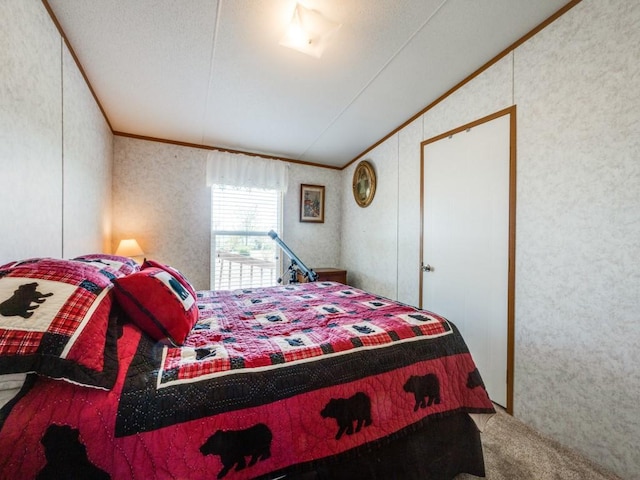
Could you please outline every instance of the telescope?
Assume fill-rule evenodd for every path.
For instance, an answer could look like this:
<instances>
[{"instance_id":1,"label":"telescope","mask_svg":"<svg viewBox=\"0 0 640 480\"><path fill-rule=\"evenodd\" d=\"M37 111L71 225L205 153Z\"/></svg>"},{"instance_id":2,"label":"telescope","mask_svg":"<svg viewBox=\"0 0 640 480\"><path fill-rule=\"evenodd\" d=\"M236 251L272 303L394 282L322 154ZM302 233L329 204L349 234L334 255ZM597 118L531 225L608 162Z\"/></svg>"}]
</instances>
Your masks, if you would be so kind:
<instances>
[{"instance_id":1,"label":"telescope","mask_svg":"<svg viewBox=\"0 0 640 480\"><path fill-rule=\"evenodd\" d=\"M300 270L306 279L311 282L316 281L318 276L313 270L308 268L295 254L278 236L275 231L271 230L267 233L280 247L290 259L291 263L288 269L290 272L290 279L289 283L298 283L297 275L297 271Z\"/></svg>"}]
</instances>

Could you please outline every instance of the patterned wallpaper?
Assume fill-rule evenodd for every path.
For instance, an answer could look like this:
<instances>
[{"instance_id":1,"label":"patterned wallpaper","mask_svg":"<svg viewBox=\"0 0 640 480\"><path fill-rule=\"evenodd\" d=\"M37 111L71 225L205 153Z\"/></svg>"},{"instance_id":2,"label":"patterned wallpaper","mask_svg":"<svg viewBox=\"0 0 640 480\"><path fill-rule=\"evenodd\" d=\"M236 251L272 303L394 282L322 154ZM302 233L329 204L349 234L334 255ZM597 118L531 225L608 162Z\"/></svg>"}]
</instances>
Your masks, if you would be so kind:
<instances>
[{"instance_id":1,"label":"patterned wallpaper","mask_svg":"<svg viewBox=\"0 0 640 480\"><path fill-rule=\"evenodd\" d=\"M621 0L583 0L580 4L367 155L379 171L380 190L370 208L360 210L350 196L352 167L344 171L343 234L343 261L358 287L411 302L410 279L419 253L407 253L406 248L419 249L419 216L414 203L419 201L419 142L510 106L517 104L517 163L515 416L626 478L636 478L640 468L640 412L636 395L640 389L640 323L637 316L640 309L640 138L640 3Z\"/></svg>"},{"instance_id":2,"label":"patterned wallpaper","mask_svg":"<svg viewBox=\"0 0 640 480\"><path fill-rule=\"evenodd\" d=\"M63 257L69 258L92 252L110 252L111 244L111 229L113 136L110 129L66 46L65 45L63 59L64 87L63 116L64 162L63 167L64 197L63 201L64 209L63 228L64 234Z\"/></svg>"},{"instance_id":3,"label":"patterned wallpaper","mask_svg":"<svg viewBox=\"0 0 640 480\"><path fill-rule=\"evenodd\" d=\"M60 74L61 40L45 9L39 2L2 1L0 5L0 52L2 81L0 85L0 187L3 201L0 207L0 225L11 226L11 233L2 235L0 242L0 263L21 258L36 256L62 256L62 146L60 140L62 136L61 78Z\"/></svg>"},{"instance_id":4,"label":"patterned wallpaper","mask_svg":"<svg viewBox=\"0 0 640 480\"><path fill-rule=\"evenodd\" d=\"M120 239L133 237L138 240L147 257L169 264L180 270L199 289L208 289L210 281L210 243L211 209L210 190L206 185L205 173L208 150L154 142L116 136L114 140L114 159L113 196L114 200L113 245L114 250ZM340 246L341 204L340 171L294 164L290 164L289 187L284 199L284 231L277 233L302 261L309 267L340 267ZM300 183L325 186L325 223L300 223L299 221Z\"/></svg>"},{"instance_id":5,"label":"patterned wallpaper","mask_svg":"<svg viewBox=\"0 0 640 480\"><path fill-rule=\"evenodd\" d=\"M199 289L209 288L209 259L211 215L210 194L205 181L207 150L114 136L113 216L113 246L114 252L121 238L136 238L147 258L171 265L179 270Z\"/></svg>"},{"instance_id":6,"label":"patterned wallpaper","mask_svg":"<svg viewBox=\"0 0 640 480\"><path fill-rule=\"evenodd\" d=\"M423 129L423 118L419 118L399 132L398 187L398 243L397 247L398 255L397 266L398 270L397 299L402 302L415 306L419 306L419 284L422 273L420 269L420 243L421 227L420 204L420 175L414 173L420 171L420 162L421 158L420 145Z\"/></svg>"},{"instance_id":7,"label":"patterned wallpaper","mask_svg":"<svg viewBox=\"0 0 640 480\"><path fill-rule=\"evenodd\" d=\"M110 242L110 227L112 134L44 6L38 1L7 0L0 2L0 73L2 80L0 87L0 189L3 193L0 208L0 224L6 227L0 242L0 262L37 256L70 257L78 254L107 250Z\"/></svg>"},{"instance_id":8,"label":"patterned wallpaper","mask_svg":"<svg viewBox=\"0 0 640 480\"><path fill-rule=\"evenodd\" d=\"M377 183L375 195L370 205L364 208L357 205L352 192L352 177L358 162L355 162L343 171L343 187L342 262L348 271L350 284L390 298L396 298L399 269L398 260L398 153L398 135L396 134L363 157L372 164L376 173Z\"/></svg>"},{"instance_id":9,"label":"patterned wallpaper","mask_svg":"<svg viewBox=\"0 0 640 480\"><path fill-rule=\"evenodd\" d=\"M518 107L518 224L516 330L516 412L529 423L631 479L640 472L640 454L635 446L640 436L640 410L636 401L640 386L640 322L640 274L637 267L640 256L640 45L640 3L621 1L586 1L514 52L514 96Z\"/></svg>"},{"instance_id":10,"label":"patterned wallpaper","mask_svg":"<svg viewBox=\"0 0 640 480\"><path fill-rule=\"evenodd\" d=\"M340 255L342 215L341 207L343 191L341 182L342 172L334 169L321 168L291 163L289 171L289 187L284 199L283 238L285 242L293 251L309 268L328 267L342 268ZM325 223L308 223L299 221L300 191L300 184L321 185L325 187ZM285 268L289 260L285 257Z\"/></svg>"}]
</instances>

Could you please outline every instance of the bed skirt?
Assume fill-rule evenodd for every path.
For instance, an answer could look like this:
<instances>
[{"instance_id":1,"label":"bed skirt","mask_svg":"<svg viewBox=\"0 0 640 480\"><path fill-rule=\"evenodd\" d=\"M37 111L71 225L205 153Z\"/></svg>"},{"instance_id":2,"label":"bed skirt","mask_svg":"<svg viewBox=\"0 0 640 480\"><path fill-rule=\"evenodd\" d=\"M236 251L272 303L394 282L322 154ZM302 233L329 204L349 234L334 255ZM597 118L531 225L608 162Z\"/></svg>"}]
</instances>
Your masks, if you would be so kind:
<instances>
[{"instance_id":1,"label":"bed skirt","mask_svg":"<svg viewBox=\"0 0 640 480\"><path fill-rule=\"evenodd\" d=\"M422 429L394 441L372 446L362 450L351 451L335 457L333 461L316 466L312 464L301 465L293 472L283 472L269 475L263 479L306 480L352 480L356 479L379 480L399 479L406 480L449 480L461 473L467 473L481 477L485 477L485 472L480 433L474 421L465 412L429 420Z\"/></svg>"}]
</instances>

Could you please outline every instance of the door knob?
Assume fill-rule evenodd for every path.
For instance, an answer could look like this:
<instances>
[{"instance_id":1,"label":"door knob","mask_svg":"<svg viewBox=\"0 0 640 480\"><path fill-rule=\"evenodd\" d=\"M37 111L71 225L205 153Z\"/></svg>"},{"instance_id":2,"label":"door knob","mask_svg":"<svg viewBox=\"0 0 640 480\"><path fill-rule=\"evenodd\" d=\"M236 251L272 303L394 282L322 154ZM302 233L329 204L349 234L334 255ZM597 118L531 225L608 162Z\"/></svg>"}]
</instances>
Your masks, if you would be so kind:
<instances>
[{"instance_id":1,"label":"door knob","mask_svg":"<svg viewBox=\"0 0 640 480\"><path fill-rule=\"evenodd\" d=\"M433 271L433 267L430 265L429 264L425 265L423 264L421 267L422 271L426 272L430 272Z\"/></svg>"}]
</instances>

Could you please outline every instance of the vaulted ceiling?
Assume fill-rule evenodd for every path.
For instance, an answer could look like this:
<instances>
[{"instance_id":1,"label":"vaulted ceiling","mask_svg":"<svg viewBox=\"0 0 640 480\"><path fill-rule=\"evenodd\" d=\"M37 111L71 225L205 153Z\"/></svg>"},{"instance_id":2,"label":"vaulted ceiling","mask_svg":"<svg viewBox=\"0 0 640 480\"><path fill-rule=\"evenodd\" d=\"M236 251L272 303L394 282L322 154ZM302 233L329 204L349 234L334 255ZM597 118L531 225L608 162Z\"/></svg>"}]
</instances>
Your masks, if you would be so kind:
<instances>
[{"instance_id":1,"label":"vaulted ceiling","mask_svg":"<svg viewBox=\"0 0 640 480\"><path fill-rule=\"evenodd\" d=\"M114 131L172 141L260 153L341 168L565 6L568 0L300 0L301 4L342 25L319 59L279 45L295 8L295 0L44 0L51 8L80 63Z\"/></svg>"}]
</instances>

